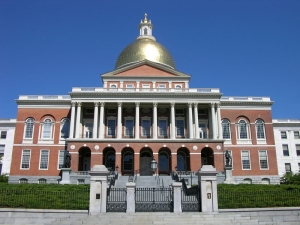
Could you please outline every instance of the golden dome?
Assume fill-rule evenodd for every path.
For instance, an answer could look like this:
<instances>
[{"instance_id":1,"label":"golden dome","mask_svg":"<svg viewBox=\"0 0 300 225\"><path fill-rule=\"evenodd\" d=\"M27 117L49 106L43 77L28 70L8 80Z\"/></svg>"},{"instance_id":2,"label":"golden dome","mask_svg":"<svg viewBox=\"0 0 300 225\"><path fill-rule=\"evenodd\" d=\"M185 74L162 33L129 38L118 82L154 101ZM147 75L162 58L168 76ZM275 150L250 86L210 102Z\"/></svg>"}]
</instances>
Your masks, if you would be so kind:
<instances>
[{"instance_id":1,"label":"golden dome","mask_svg":"<svg viewBox=\"0 0 300 225\"><path fill-rule=\"evenodd\" d=\"M141 61L146 60L152 61L163 65L175 69L175 63L172 56L166 48L156 41L156 39L152 36L152 32L153 26L150 20L147 19L147 14L145 14L144 22L142 20L139 26L140 31L140 35L134 42L129 45L122 51L117 60L115 68L117 69L124 66Z\"/></svg>"}]
</instances>

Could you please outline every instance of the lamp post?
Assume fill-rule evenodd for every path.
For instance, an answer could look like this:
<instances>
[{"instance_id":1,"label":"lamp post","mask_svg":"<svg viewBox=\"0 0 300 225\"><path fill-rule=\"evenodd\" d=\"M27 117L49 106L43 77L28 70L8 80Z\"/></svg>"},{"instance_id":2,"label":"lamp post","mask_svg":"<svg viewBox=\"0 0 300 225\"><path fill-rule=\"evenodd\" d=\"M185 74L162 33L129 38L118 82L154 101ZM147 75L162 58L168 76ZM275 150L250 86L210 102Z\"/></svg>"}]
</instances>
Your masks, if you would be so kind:
<instances>
[{"instance_id":1,"label":"lamp post","mask_svg":"<svg viewBox=\"0 0 300 225\"><path fill-rule=\"evenodd\" d=\"M154 158L154 156L151 162L151 169L154 174L157 169L157 163Z\"/></svg>"}]
</instances>

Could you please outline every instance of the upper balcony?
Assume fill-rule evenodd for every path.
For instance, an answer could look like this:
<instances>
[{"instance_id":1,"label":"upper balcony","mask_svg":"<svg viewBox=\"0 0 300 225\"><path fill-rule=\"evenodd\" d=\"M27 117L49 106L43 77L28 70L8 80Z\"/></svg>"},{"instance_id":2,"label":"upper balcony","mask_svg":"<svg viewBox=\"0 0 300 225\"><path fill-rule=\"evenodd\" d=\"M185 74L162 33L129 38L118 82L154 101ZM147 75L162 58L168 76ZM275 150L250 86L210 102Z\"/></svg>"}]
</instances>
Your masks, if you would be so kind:
<instances>
[{"instance_id":1,"label":"upper balcony","mask_svg":"<svg viewBox=\"0 0 300 225\"><path fill-rule=\"evenodd\" d=\"M72 98L68 95L20 95L18 100L69 100Z\"/></svg>"},{"instance_id":2,"label":"upper balcony","mask_svg":"<svg viewBox=\"0 0 300 225\"><path fill-rule=\"evenodd\" d=\"M73 87L71 92L80 92L84 93L93 92L95 93L108 92L114 93L119 92L147 92L154 93L158 92L161 93L165 92L168 93L183 93L181 92L188 93L220 93L220 89L218 88L188 88L184 89L180 88L112 88L92 87Z\"/></svg>"}]
</instances>

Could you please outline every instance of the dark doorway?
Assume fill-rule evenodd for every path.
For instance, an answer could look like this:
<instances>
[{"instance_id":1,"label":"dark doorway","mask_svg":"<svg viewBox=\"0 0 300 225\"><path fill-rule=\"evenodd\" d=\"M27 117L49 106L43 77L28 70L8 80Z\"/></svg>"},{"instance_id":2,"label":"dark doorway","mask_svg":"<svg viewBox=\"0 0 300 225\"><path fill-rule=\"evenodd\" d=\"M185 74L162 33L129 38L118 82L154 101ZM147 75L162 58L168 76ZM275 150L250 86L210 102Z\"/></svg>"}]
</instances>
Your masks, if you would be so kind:
<instances>
[{"instance_id":1,"label":"dark doorway","mask_svg":"<svg viewBox=\"0 0 300 225\"><path fill-rule=\"evenodd\" d=\"M87 147L82 147L84 148L80 148L79 153L79 160L78 171L88 171L90 170L91 154L91 150Z\"/></svg>"},{"instance_id":2,"label":"dark doorway","mask_svg":"<svg viewBox=\"0 0 300 225\"><path fill-rule=\"evenodd\" d=\"M203 148L201 152L201 164L204 165L210 165L214 166L214 157L213 150L210 148Z\"/></svg>"},{"instance_id":3,"label":"dark doorway","mask_svg":"<svg viewBox=\"0 0 300 225\"><path fill-rule=\"evenodd\" d=\"M152 174L151 166L152 156L152 152L153 151L144 149L144 150L141 151L140 158L140 175L143 176L151 176Z\"/></svg>"}]
</instances>

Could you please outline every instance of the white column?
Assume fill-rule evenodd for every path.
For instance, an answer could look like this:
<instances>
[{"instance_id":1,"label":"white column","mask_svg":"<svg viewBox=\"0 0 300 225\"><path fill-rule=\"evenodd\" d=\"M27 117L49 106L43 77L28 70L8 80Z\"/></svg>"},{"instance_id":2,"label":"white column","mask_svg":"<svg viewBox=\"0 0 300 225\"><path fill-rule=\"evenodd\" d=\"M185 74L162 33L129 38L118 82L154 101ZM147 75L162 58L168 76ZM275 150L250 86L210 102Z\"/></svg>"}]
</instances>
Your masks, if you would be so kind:
<instances>
[{"instance_id":1,"label":"white column","mask_svg":"<svg viewBox=\"0 0 300 225\"><path fill-rule=\"evenodd\" d=\"M136 83L136 91L139 92L139 91L140 85L139 87L140 83L138 80Z\"/></svg>"},{"instance_id":2,"label":"white column","mask_svg":"<svg viewBox=\"0 0 300 225\"><path fill-rule=\"evenodd\" d=\"M104 88L107 88L107 81L104 81Z\"/></svg>"},{"instance_id":3,"label":"white column","mask_svg":"<svg viewBox=\"0 0 300 225\"><path fill-rule=\"evenodd\" d=\"M188 103L188 114L189 112L188 117L188 125L189 139L192 139L193 137L193 128L192 124L193 126L192 121L192 103Z\"/></svg>"},{"instance_id":4,"label":"white column","mask_svg":"<svg viewBox=\"0 0 300 225\"><path fill-rule=\"evenodd\" d=\"M157 139L157 102L153 102L153 125L152 127L153 139Z\"/></svg>"},{"instance_id":5,"label":"white column","mask_svg":"<svg viewBox=\"0 0 300 225\"><path fill-rule=\"evenodd\" d=\"M71 113L71 120L70 127L69 138L74 138L74 134L75 122L75 115L76 107L75 109L76 103L74 102L70 103L72 104Z\"/></svg>"},{"instance_id":6,"label":"white column","mask_svg":"<svg viewBox=\"0 0 300 225\"><path fill-rule=\"evenodd\" d=\"M168 82L168 88L171 89L172 87L172 82Z\"/></svg>"},{"instance_id":7,"label":"white column","mask_svg":"<svg viewBox=\"0 0 300 225\"><path fill-rule=\"evenodd\" d=\"M100 104L100 112L99 127L99 138L102 139L104 138L104 132L105 128L104 123L104 108L105 104L106 103L102 102Z\"/></svg>"},{"instance_id":8,"label":"white column","mask_svg":"<svg viewBox=\"0 0 300 225\"><path fill-rule=\"evenodd\" d=\"M212 123L210 127L211 138L216 139L216 135L215 122L215 118L216 120L215 115L215 103L211 103L211 123Z\"/></svg>"},{"instance_id":9,"label":"white column","mask_svg":"<svg viewBox=\"0 0 300 225\"><path fill-rule=\"evenodd\" d=\"M123 81L120 81L120 88L123 88Z\"/></svg>"},{"instance_id":10,"label":"white column","mask_svg":"<svg viewBox=\"0 0 300 225\"><path fill-rule=\"evenodd\" d=\"M220 109L220 103L218 103L216 104L217 108L217 118L218 134L218 139L222 139L223 138L222 135L223 137L222 132L221 118Z\"/></svg>"},{"instance_id":11,"label":"white column","mask_svg":"<svg viewBox=\"0 0 300 225\"><path fill-rule=\"evenodd\" d=\"M139 113L139 109L140 103L138 102L135 103L136 107L135 120L135 139L139 139L139 122L140 118Z\"/></svg>"},{"instance_id":12,"label":"white column","mask_svg":"<svg viewBox=\"0 0 300 225\"><path fill-rule=\"evenodd\" d=\"M118 130L117 131L117 138L120 139L122 138L122 102L118 102L117 105L118 103L118 111L117 126Z\"/></svg>"},{"instance_id":13,"label":"white column","mask_svg":"<svg viewBox=\"0 0 300 225\"><path fill-rule=\"evenodd\" d=\"M80 122L81 120L81 107L82 103L81 102L77 102L77 110L76 125L76 133L75 137L78 138L79 138L82 131L82 126Z\"/></svg>"},{"instance_id":14,"label":"white column","mask_svg":"<svg viewBox=\"0 0 300 225\"><path fill-rule=\"evenodd\" d=\"M98 120L98 110L99 102L94 102L94 116L93 131L93 138L97 138L97 134Z\"/></svg>"},{"instance_id":15,"label":"white column","mask_svg":"<svg viewBox=\"0 0 300 225\"><path fill-rule=\"evenodd\" d=\"M171 108L170 121L170 127L171 139L175 139L175 128L176 130L175 125L175 107L174 109L175 103L173 102L170 103Z\"/></svg>"},{"instance_id":16,"label":"white column","mask_svg":"<svg viewBox=\"0 0 300 225\"><path fill-rule=\"evenodd\" d=\"M199 129L198 114L198 103L194 103L194 113L195 129L195 139L199 139Z\"/></svg>"},{"instance_id":17,"label":"white column","mask_svg":"<svg viewBox=\"0 0 300 225\"><path fill-rule=\"evenodd\" d=\"M152 82L153 88L152 86L154 92L155 90L156 92L156 82L154 81Z\"/></svg>"}]
</instances>

